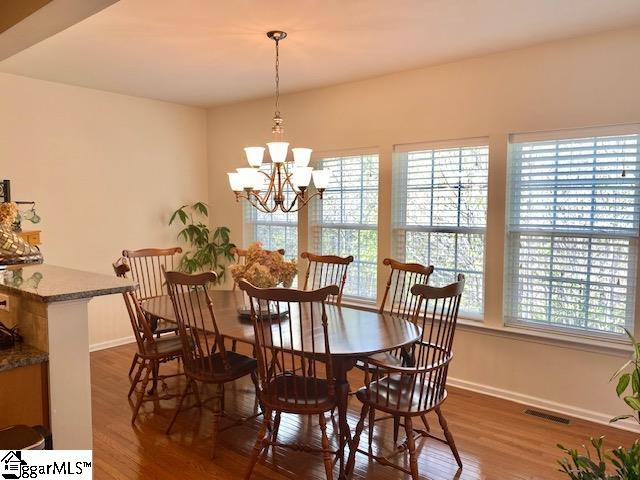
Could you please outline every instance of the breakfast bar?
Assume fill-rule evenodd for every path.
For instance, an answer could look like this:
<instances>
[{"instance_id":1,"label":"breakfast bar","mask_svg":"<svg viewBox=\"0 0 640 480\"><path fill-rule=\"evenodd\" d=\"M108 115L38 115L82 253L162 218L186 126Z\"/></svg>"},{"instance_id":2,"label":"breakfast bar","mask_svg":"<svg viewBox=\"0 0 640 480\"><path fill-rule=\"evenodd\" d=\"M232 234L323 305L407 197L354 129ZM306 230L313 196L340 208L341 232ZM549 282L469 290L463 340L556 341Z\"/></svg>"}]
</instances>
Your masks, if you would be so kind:
<instances>
[{"instance_id":1,"label":"breakfast bar","mask_svg":"<svg viewBox=\"0 0 640 480\"><path fill-rule=\"evenodd\" d=\"M15 390L9 380L18 385L25 382L30 368L40 365L49 365L41 370L42 399L43 421L51 430L55 449L92 449L91 390L88 326L88 303L93 297L121 293L134 290L134 284L127 280L110 276L44 264L11 267L0 272L0 322L9 327L17 326L23 342L9 349L0 351L0 383L3 401L22 402L20 398L10 399L9 395ZM0 418L0 428L11 422L11 418Z\"/></svg>"}]
</instances>

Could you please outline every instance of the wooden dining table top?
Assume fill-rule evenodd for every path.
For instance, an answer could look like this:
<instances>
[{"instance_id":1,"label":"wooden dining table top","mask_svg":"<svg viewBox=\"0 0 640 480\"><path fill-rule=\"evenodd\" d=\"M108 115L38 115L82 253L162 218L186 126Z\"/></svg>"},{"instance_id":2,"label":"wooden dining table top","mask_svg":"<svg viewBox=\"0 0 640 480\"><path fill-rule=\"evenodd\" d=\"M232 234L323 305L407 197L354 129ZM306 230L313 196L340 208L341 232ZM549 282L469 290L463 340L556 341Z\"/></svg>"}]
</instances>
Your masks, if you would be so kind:
<instances>
[{"instance_id":1,"label":"wooden dining table top","mask_svg":"<svg viewBox=\"0 0 640 480\"><path fill-rule=\"evenodd\" d=\"M390 350L410 344L418 340L421 335L421 328L407 320L387 313L381 314L377 312L326 303L327 325L331 356L347 356L351 357L364 356ZM248 297L242 291L218 290L210 290L209 294L212 301L217 325L221 334L230 339L253 344L255 338L254 329L251 319L241 319L237 310L247 308L249 304ZM324 338L320 322L316 319L313 328L303 328L303 335L298 331L293 331L294 349L307 352L313 344L315 353L323 351ZM149 314L170 321L176 321L172 304L169 296L165 295L141 301L142 309ZM289 320L297 320L298 312L295 307L292 312L280 321L290 324L296 330L301 322ZM309 315L303 314L303 321L310 324Z\"/></svg>"}]
</instances>

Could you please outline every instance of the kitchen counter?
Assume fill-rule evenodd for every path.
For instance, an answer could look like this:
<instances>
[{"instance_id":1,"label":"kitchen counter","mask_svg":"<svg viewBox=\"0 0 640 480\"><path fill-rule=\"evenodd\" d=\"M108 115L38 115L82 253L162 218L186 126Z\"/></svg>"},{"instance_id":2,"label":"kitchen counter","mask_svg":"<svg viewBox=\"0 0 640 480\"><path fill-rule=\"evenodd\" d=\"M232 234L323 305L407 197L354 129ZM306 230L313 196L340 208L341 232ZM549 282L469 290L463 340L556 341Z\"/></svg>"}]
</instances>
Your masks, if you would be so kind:
<instances>
[{"instance_id":1,"label":"kitchen counter","mask_svg":"<svg viewBox=\"0 0 640 480\"><path fill-rule=\"evenodd\" d=\"M0 349L0 372L26 366L34 365L46 362L48 361L48 354L32 346L21 343L9 348Z\"/></svg>"},{"instance_id":2,"label":"kitchen counter","mask_svg":"<svg viewBox=\"0 0 640 480\"><path fill-rule=\"evenodd\" d=\"M109 275L99 274L45 264L35 264L16 267L10 267L6 270L0 272L0 292L4 291L48 303L73 300L126 292L134 289L134 285L129 280Z\"/></svg>"}]
</instances>

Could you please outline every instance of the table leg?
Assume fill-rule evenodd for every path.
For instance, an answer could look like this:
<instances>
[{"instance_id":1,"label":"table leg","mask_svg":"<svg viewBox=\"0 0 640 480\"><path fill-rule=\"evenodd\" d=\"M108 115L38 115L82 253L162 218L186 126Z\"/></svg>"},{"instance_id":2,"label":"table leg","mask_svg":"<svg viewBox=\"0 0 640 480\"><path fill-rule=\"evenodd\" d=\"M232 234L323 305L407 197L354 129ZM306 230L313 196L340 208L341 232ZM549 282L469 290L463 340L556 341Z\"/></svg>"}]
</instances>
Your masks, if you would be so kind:
<instances>
[{"instance_id":1,"label":"table leg","mask_svg":"<svg viewBox=\"0 0 640 480\"><path fill-rule=\"evenodd\" d=\"M347 377L347 373L355 365L355 361L351 359L344 359L336 358L333 363L336 393L337 397L337 402L339 434L339 456L338 460L339 464L339 472L338 479L346 479L344 457L345 449L350 439L350 428L347 419L349 385Z\"/></svg>"}]
</instances>

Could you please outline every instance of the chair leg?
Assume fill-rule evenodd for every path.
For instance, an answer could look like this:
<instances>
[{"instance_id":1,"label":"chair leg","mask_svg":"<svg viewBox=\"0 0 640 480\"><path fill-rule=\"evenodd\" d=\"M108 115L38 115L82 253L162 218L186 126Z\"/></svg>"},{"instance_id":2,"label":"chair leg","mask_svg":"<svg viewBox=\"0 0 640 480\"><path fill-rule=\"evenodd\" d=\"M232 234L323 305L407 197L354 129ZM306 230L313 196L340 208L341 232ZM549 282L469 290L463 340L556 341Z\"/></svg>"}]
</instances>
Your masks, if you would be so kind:
<instances>
[{"instance_id":1,"label":"chair leg","mask_svg":"<svg viewBox=\"0 0 640 480\"><path fill-rule=\"evenodd\" d=\"M217 439L218 435L219 425L219 420L222 412L223 406L223 399L224 391L223 386L218 384L216 387L216 393L214 398L213 419L212 447L212 453L211 458L215 458L216 454Z\"/></svg>"},{"instance_id":2,"label":"chair leg","mask_svg":"<svg viewBox=\"0 0 640 480\"><path fill-rule=\"evenodd\" d=\"M399 435L400 421L400 417L398 416L394 416L393 420L394 430L393 438L394 446L397 445Z\"/></svg>"},{"instance_id":3,"label":"chair leg","mask_svg":"<svg viewBox=\"0 0 640 480\"><path fill-rule=\"evenodd\" d=\"M236 352L237 350L237 340L232 340L231 349L232 352Z\"/></svg>"},{"instance_id":4,"label":"chair leg","mask_svg":"<svg viewBox=\"0 0 640 480\"><path fill-rule=\"evenodd\" d=\"M193 380L190 382L193 388L194 394L196 398L197 406L201 408L202 404L198 386L197 381Z\"/></svg>"},{"instance_id":5,"label":"chair leg","mask_svg":"<svg viewBox=\"0 0 640 480\"><path fill-rule=\"evenodd\" d=\"M264 416L263 421L258 433L256 441L253 448L245 476L245 480L249 480L251 478L253 471L261 453L265 446L265 439L268 427L269 427L271 419L271 411L267 408L264 412Z\"/></svg>"},{"instance_id":6,"label":"chair leg","mask_svg":"<svg viewBox=\"0 0 640 480\"><path fill-rule=\"evenodd\" d=\"M138 368L134 377L128 393L128 397L131 397L132 394L135 390L135 388L139 382L145 363L144 361L143 361L139 363Z\"/></svg>"},{"instance_id":7,"label":"chair leg","mask_svg":"<svg viewBox=\"0 0 640 480\"><path fill-rule=\"evenodd\" d=\"M319 416L319 421L322 434L322 450L325 469L327 480L333 480L333 461L332 463L330 448L326 430L326 422L325 417L323 412ZM274 432L274 436L277 432L277 428Z\"/></svg>"},{"instance_id":8,"label":"chair leg","mask_svg":"<svg viewBox=\"0 0 640 480\"><path fill-rule=\"evenodd\" d=\"M174 424L181 410L183 403L185 399L188 394L193 382L195 381L188 380L183 393L178 402L176 409L172 418L166 430L166 434L169 435Z\"/></svg>"},{"instance_id":9,"label":"chair leg","mask_svg":"<svg viewBox=\"0 0 640 480\"><path fill-rule=\"evenodd\" d=\"M448 427L446 419L441 411L440 407L436 407L435 411L436 411L439 421L440 425L443 430L445 437L450 448L454 456L459 467L462 468L463 465L452 435Z\"/></svg>"},{"instance_id":10,"label":"chair leg","mask_svg":"<svg viewBox=\"0 0 640 480\"><path fill-rule=\"evenodd\" d=\"M152 374L153 383L152 381L152 387L148 393L151 395L156 393L157 392L157 388L159 372L159 363L157 360L153 360L152 362L151 360Z\"/></svg>"},{"instance_id":11,"label":"chair leg","mask_svg":"<svg viewBox=\"0 0 640 480\"><path fill-rule=\"evenodd\" d=\"M138 363L139 359L139 357L138 353L135 353L133 358L132 361L129 372L128 371L128 376L131 377L131 375L134 369Z\"/></svg>"},{"instance_id":12,"label":"chair leg","mask_svg":"<svg viewBox=\"0 0 640 480\"><path fill-rule=\"evenodd\" d=\"M262 402L260 398L260 390L257 372L253 371L250 376L253 383L254 384L255 394L258 404L260 408L260 411L264 413L264 408Z\"/></svg>"},{"instance_id":13,"label":"chair leg","mask_svg":"<svg viewBox=\"0 0 640 480\"><path fill-rule=\"evenodd\" d=\"M360 437L363 431L364 427L365 420L371 407L367 404L363 403L359 420L352 438L352 442L349 446L349 455L345 470L346 477L350 478L354 468L355 464L355 458L360 440Z\"/></svg>"},{"instance_id":14,"label":"chair leg","mask_svg":"<svg viewBox=\"0 0 640 480\"><path fill-rule=\"evenodd\" d=\"M368 432L369 436L368 441L368 451L371 453L373 450L372 446L373 444L373 440L375 421L375 416L376 412L375 408L370 408L369 412L368 427Z\"/></svg>"},{"instance_id":15,"label":"chair leg","mask_svg":"<svg viewBox=\"0 0 640 480\"><path fill-rule=\"evenodd\" d=\"M406 416L404 420L405 431L407 438L407 447L409 452L410 460L410 466L411 476L413 480L419 480L418 468L415 441L413 434L412 421L410 416Z\"/></svg>"},{"instance_id":16,"label":"chair leg","mask_svg":"<svg viewBox=\"0 0 640 480\"><path fill-rule=\"evenodd\" d=\"M149 382L149 378L151 373L151 368L147 363L146 368L146 373L144 378L142 382L142 388L139 394L138 399L135 406L131 421L132 424L134 424L146 394L146 388Z\"/></svg>"},{"instance_id":17,"label":"chair leg","mask_svg":"<svg viewBox=\"0 0 640 480\"><path fill-rule=\"evenodd\" d=\"M421 419L425 428L427 432L430 432L430 427L426 414L422 414L424 415L421 415Z\"/></svg>"},{"instance_id":18,"label":"chair leg","mask_svg":"<svg viewBox=\"0 0 640 480\"><path fill-rule=\"evenodd\" d=\"M277 440L281 418L281 412L277 411L275 415L275 417L273 427L272 438L272 442L276 442Z\"/></svg>"}]
</instances>

